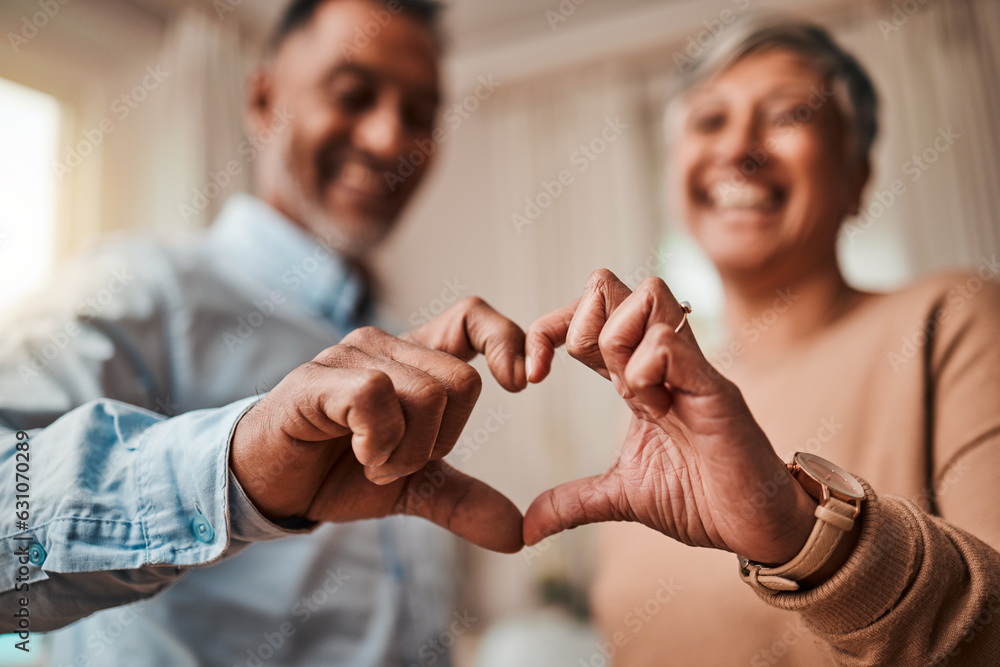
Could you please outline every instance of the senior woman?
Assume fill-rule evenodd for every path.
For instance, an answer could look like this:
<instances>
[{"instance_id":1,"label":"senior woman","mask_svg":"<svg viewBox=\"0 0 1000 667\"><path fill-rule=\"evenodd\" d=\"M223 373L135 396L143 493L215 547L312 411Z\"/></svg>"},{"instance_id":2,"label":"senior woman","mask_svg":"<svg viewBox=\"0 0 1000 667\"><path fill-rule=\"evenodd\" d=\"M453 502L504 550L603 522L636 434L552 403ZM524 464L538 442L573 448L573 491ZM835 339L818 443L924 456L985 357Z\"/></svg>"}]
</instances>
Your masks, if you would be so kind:
<instances>
[{"instance_id":1,"label":"senior woman","mask_svg":"<svg viewBox=\"0 0 1000 667\"><path fill-rule=\"evenodd\" d=\"M724 377L706 360L686 322L687 304L679 304L662 281L647 280L633 293L608 271L594 273L580 301L538 320L528 334L529 381L540 382L549 371L554 347L565 341L571 354L610 379L635 414L618 461L603 475L561 485L537 498L525 515L524 534L527 545L561 530L596 521L640 522L606 525L592 602L605 635L590 664L653 665L1000 664L1000 286L972 274L935 276L888 295L851 289L838 268L835 239L845 219L860 209L876 127L876 95L863 69L818 27L758 18L732 28L695 67L673 112L672 178L686 225L722 275L733 364ZM769 327L751 325L763 316Z\"/></svg>"}]
</instances>

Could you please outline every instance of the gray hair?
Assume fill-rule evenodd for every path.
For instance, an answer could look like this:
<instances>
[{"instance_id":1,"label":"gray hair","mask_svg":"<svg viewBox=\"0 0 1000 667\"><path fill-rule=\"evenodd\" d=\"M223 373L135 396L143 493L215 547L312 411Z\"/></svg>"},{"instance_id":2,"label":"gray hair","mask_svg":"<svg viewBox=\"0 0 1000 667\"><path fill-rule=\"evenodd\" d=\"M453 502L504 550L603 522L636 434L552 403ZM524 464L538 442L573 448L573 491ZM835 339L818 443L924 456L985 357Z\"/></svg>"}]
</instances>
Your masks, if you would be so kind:
<instances>
[{"instance_id":1,"label":"gray hair","mask_svg":"<svg viewBox=\"0 0 1000 667\"><path fill-rule=\"evenodd\" d=\"M753 15L734 23L719 33L714 43L686 62L681 71L680 88L668 108L668 123L677 118L677 110L686 93L693 87L711 78L749 55L767 50L778 49L791 52L803 58L825 76L830 77L836 102L847 123L855 143L856 155L863 160L868 158L878 130L878 97L869 75L855 58L836 43L826 30L818 26L773 15Z\"/></svg>"}]
</instances>

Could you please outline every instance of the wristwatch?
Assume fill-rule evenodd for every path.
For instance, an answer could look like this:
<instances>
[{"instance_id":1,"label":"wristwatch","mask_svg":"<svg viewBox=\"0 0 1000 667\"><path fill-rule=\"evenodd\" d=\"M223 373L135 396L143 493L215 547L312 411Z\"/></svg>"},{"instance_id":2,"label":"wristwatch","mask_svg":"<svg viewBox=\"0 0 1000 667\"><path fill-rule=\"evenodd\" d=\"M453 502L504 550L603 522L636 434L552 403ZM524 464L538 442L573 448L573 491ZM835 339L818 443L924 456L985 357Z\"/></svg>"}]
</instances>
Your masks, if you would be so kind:
<instances>
[{"instance_id":1,"label":"wristwatch","mask_svg":"<svg viewBox=\"0 0 1000 667\"><path fill-rule=\"evenodd\" d=\"M831 557L844 536L851 531L861 510L861 503L865 496L865 490L856 479L840 467L821 457L803 452L797 452L788 466L789 472L818 503L815 513L817 520L803 549L790 561L782 565L768 567L739 556L740 574L744 581L752 586L778 591L793 591L799 589L799 582L819 570Z\"/></svg>"}]
</instances>

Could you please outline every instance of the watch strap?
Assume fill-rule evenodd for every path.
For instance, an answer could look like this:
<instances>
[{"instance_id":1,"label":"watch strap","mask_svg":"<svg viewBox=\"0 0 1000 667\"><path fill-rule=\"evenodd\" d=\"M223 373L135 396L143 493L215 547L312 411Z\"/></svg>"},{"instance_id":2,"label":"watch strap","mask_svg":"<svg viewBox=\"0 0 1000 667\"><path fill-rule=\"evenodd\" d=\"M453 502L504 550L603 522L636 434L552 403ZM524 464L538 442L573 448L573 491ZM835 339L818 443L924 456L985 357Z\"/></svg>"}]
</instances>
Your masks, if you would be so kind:
<instances>
[{"instance_id":1,"label":"watch strap","mask_svg":"<svg viewBox=\"0 0 1000 667\"><path fill-rule=\"evenodd\" d=\"M740 574L744 581L754 587L782 591L794 591L799 589L798 582L819 570L833 554L841 540L853 527L857 509L855 505L841 501L831 496L824 504L817 506L814 513L817 520L802 550L791 560L784 564L773 567L767 567L741 559L740 566Z\"/></svg>"}]
</instances>

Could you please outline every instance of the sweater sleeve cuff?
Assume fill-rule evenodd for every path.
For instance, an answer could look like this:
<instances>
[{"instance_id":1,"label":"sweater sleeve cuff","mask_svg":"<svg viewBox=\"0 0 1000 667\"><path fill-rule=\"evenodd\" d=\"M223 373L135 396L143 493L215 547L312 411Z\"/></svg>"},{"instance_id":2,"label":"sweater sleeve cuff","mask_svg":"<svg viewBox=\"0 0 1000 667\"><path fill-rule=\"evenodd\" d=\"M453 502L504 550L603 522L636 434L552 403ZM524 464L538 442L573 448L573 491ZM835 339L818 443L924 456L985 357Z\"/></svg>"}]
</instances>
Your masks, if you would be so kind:
<instances>
[{"instance_id":1,"label":"sweater sleeve cuff","mask_svg":"<svg viewBox=\"0 0 1000 667\"><path fill-rule=\"evenodd\" d=\"M860 518L862 525L857 544L846 562L828 581L813 589L791 592L772 591L755 589L760 597L774 607L802 613L815 631L823 635L842 635L870 626L892 608L900 599L915 577L923 557L923 544L920 538L921 531L902 500L890 497L878 498L867 482L859 479L866 493Z\"/></svg>"}]
</instances>

